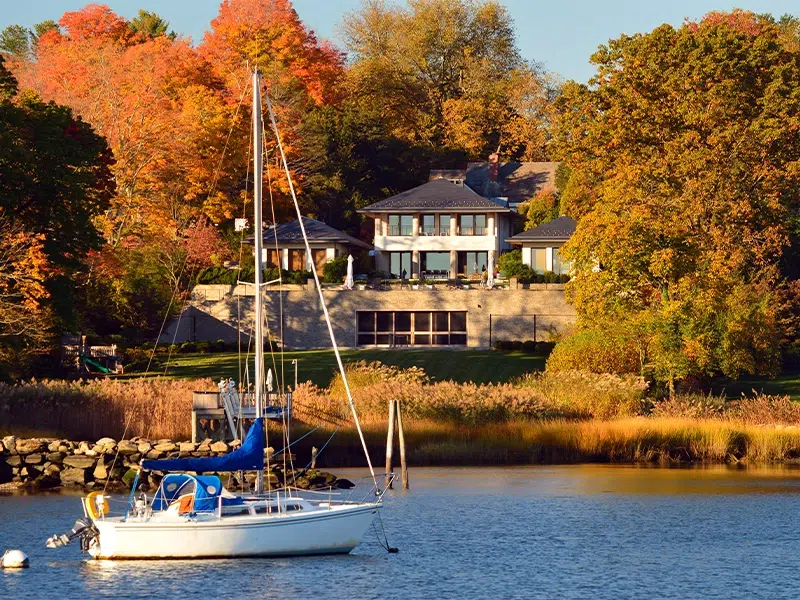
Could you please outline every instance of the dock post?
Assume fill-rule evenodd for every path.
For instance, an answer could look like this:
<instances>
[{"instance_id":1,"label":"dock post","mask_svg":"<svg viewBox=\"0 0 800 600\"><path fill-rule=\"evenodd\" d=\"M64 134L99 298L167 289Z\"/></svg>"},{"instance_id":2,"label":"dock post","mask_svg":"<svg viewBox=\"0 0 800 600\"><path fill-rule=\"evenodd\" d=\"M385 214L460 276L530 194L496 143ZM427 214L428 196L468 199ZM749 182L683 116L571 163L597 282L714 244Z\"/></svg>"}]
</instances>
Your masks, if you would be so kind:
<instances>
[{"instance_id":1,"label":"dock post","mask_svg":"<svg viewBox=\"0 0 800 600\"><path fill-rule=\"evenodd\" d=\"M397 421L399 438L401 465L402 488L406 490L409 489L408 473L407 468L405 446L404 431L401 410L400 400L395 400L397 413Z\"/></svg>"},{"instance_id":2,"label":"dock post","mask_svg":"<svg viewBox=\"0 0 800 600\"><path fill-rule=\"evenodd\" d=\"M392 463L393 441L394 433L395 411L395 400L391 399L389 401L389 418L386 451L385 476L385 485L392 489L391 475L392 471Z\"/></svg>"},{"instance_id":3,"label":"dock post","mask_svg":"<svg viewBox=\"0 0 800 600\"><path fill-rule=\"evenodd\" d=\"M198 443L199 433L199 421L197 412L193 409L191 419L191 427L192 443L194 444Z\"/></svg>"},{"instance_id":4,"label":"dock post","mask_svg":"<svg viewBox=\"0 0 800 600\"><path fill-rule=\"evenodd\" d=\"M318 449L314 446L312 446L311 455L311 469L315 469L316 467L316 462L318 451Z\"/></svg>"}]
</instances>

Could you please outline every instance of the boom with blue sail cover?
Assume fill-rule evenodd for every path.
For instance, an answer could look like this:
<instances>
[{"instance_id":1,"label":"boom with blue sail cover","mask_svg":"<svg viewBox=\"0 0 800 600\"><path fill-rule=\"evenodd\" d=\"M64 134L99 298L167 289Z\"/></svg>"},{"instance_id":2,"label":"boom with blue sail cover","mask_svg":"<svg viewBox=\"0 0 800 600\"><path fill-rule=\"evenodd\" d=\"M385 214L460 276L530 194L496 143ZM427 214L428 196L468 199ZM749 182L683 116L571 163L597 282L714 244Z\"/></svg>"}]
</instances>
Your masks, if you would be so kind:
<instances>
[{"instance_id":1,"label":"boom with blue sail cover","mask_svg":"<svg viewBox=\"0 0 800 600\"><path fill-rule=\"evenodd\" d=\"M253 470L260 470L264 468L264 460L265 438L263 418L256 418L240 448L226 455L213 457L184 458L141 461L144 469L168 472L192 471L201 472L227 472Z\"/></svg>"}]
</instances>

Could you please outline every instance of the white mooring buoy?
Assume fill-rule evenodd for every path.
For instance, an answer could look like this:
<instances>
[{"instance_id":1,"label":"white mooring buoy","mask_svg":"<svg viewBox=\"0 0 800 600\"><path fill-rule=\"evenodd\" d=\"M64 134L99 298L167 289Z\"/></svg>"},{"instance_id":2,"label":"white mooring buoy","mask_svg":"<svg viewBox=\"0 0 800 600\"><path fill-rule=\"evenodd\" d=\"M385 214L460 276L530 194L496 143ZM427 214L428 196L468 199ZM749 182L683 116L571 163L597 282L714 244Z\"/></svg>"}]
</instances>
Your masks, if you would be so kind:
<instances>
[{"instance_id":1,"label":"white mooring buoy","mask_svg":"<svg viewBox=\"0 0 800 600\"><path fill-rule=\"evenodd\" d=\"M29 567L29 560L26 554L19 550L6 550L6 551L0 560L0 567L5 568L25 568Z\"/></svg>"}]
</instances>

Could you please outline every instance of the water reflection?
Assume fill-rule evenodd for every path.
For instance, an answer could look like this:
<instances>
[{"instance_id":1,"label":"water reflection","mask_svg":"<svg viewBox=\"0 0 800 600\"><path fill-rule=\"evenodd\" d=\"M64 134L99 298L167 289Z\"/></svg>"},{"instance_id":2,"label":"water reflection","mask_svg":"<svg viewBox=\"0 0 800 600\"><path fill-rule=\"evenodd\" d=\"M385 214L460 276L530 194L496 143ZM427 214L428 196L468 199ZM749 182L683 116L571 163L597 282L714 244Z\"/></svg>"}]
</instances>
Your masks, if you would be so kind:
<instances>
[{"instance_id":1,"label":"water reflection","mask_svg":"<svg viewBox=\"0 0 800 600\"><path fill-rule=\"evenodd\" d=\"M295 598L321 595L354 598L584 598L677 597L684 598L793 597L800 584L800 571L795 567L800 538L796 525L800 504L800 469L797 465L760 467L713 466L673 469L630 466L579 465L508 468L411 469L411 490L390 492L384 517L390 542L401 549L399 554L387 555L370 531L352 555L264 560L157 561L89 561L73 546L57 550L44 549L45 537L69 528L80 509L75 497L60 496L0 497L0 547L21 548L31 557L32 568L22 572L0 572L0 598L102 598L131 599L154 596L264 598ZM350 470L341 474L352 479L364 474Z\"/></svg>"}]
</instances>

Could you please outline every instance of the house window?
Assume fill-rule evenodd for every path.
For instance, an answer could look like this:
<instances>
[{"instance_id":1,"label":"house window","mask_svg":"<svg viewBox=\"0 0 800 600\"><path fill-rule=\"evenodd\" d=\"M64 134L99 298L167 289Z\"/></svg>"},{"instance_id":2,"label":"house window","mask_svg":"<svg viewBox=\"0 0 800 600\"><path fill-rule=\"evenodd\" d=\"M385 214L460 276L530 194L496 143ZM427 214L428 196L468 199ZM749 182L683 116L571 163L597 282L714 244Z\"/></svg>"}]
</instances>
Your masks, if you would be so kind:
<instances>
[{"instance_id":1,"label":"house window","mask_svg":"<svg viewBox=\"0 0 800 600\"><path fill-rule=\"evenodd\" d=\"M478 215L460 215L460 235L464 236L475 235L486 235L486 214L480 214Z\"/></svg>"},{"instance_id":2,"label":"house window","mask_svg":"<svg viewBox=\"0 0 800 600\"><path fill-rule=\"evenodd\" d=\"M480 276L488 266L488 252L463 252L458 252L458 272L461 276L470 277Z\"/></svg>"},{"instance_id":3,"label":"house window","mask_svg":"<svg viewBox=\"0 0 800 600\"><path fill-rule=\"evenodd\" d=\"M357 333L357 344L363 346L367 345L390 346L428 346L432 345L445 346L463 346L467 344L467 311L356 311Z\"/></svg>"},{"instance_id":4,"label":"house window","mask_svg":"<svg viewBox=\"0 0 800 600\"><path fill-rule=\"evenodd\" d=\"M439 219L438 236L450 236L451 219L450 215L439 215Z\"/></svg>"},{"instance_id":5,"label":"house window","mask_svg":"<svg viewBox=\"0 0 800 600\"><path fill-rule=\"evenodd\" d=\"M553 271L557 274L569 274L571 270L571 261L563 261L560 256L559 249L554 247L553 252Z\"/></svg>"},{"instance_id":6,"label":"house window","mask_svg":"<svg viewBox=\"0 0 800 600\"><path fill-rule=\"evenodd\" d=\"M266 252L267 257L266 260L266 266L269 268L281 267L280 260L281 255L280 251L273 248L274 249L267 249Z\"/></svg>"},{"instance_id":7,"label":"house window","mask_svg":"<svg viewBox=\"0 0 800 600\"><path fill-rule=\"evenodd\" d=\"M422 215L421 222L420 235L431 236L435 235L435 215Z\"/></svg>"},{"instance_id":8,"label":"house window","mask_svg":"<svg viewBox=\"0 0 800 600\"><path fill-rule=\"evenodd\" d=\"M312 259L316 268L318 271L322 270L327 262L327 253L326 249L312 249Z\"/></svg>"},{"instance_id":9,"label":"house window","mask_svg":"<svg viewBox=\"0 0 800 600\"><path fill-rule=\"evenodd\" d=\"M450 252L420 252L421 265L420 268L426 277L434 279L445 279L449 278L450 268Z\"/></svg>"},{"instance_id":10,"label":"house window","mask_svg":"<svg viewBox=\"0 0 800 600\"><path fill-rule=\"evenodd\" d=\"M412 215L389 215L389 236L408 236L412 235L413 223L413 219Z\"/></svg>"},{"instance_id":11,"label":"house window","mask_svg":"<svg viewBox=\"0 0 800 600\"><path fill-rule=\"evenodd\" d=\"M302 271L307 269L306 254L304 249L289 249L289 270L296 271Z\"/></svg>"},{"instance_id":12,"label":"house window","mask_svg":"<svg viewBox=\"0 0 800 600\"><path fill-rule=\"evenodd\" d=\"M412 252L390 252L390 271L391 277L396 279L407 278L412 275Z\"/></svg>"},{"instance_id":13,"label":"house window","mask_svg":"<svg viewBox=\"0 0 800 600\"><path fill-rule=\"evenodd\" d=\"M531 248L531 266L533 270L537 273L541 274L546 271L546 248Z\"/></svg>"}]
</instances>

